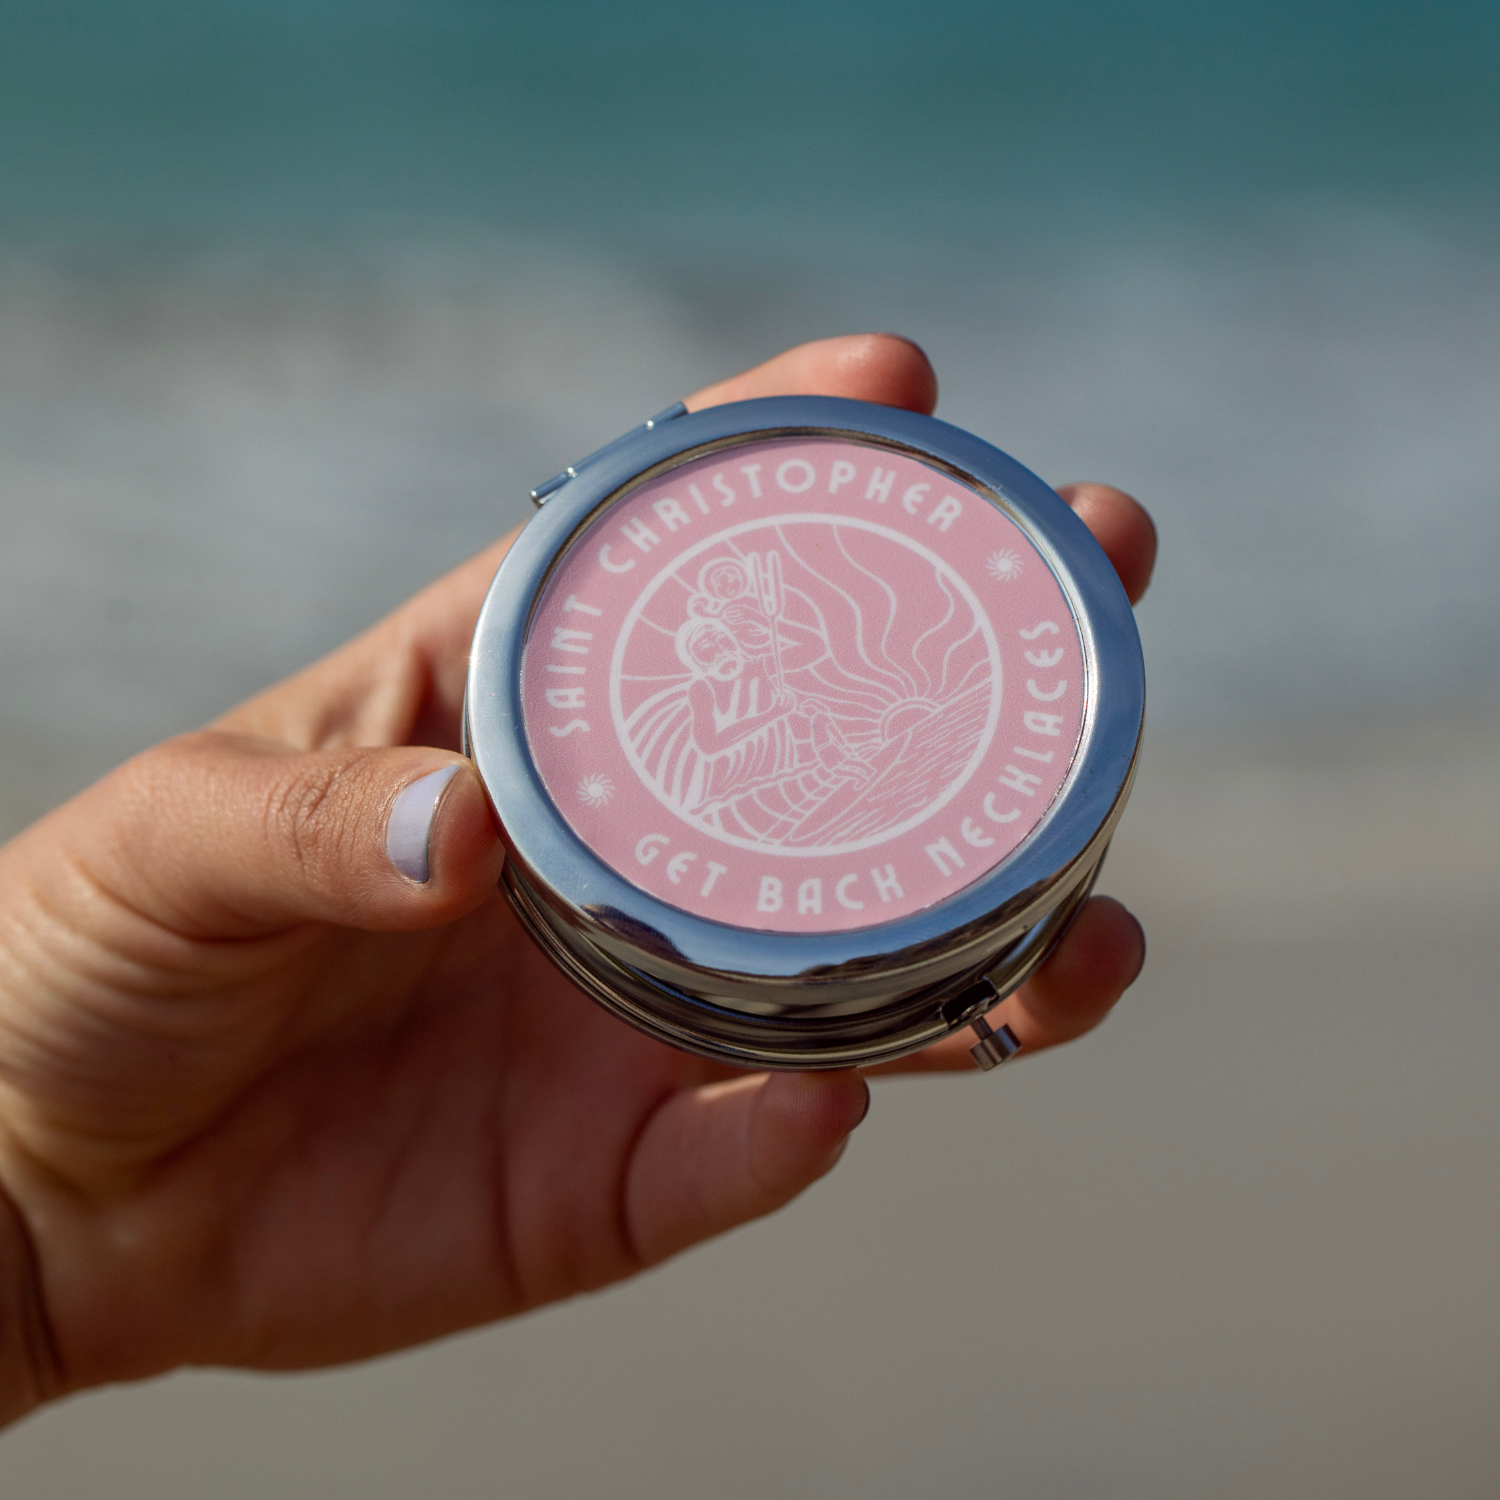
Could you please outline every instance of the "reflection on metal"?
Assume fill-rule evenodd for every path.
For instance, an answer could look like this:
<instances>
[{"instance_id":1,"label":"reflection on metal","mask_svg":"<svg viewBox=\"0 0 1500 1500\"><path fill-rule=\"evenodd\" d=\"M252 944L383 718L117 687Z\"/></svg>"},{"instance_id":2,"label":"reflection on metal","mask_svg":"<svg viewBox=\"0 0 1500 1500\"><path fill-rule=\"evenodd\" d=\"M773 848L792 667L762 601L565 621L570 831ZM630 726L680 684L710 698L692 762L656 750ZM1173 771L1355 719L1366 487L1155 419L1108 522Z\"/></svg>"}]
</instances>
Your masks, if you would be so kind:
<instances>
[{"instance_id":1,"label":"reflection on metal","mask_svg":"<svg viewBox=\"0 0 1500 1500\"><path fill-rule=\"evenodd\" d=\"M686 405L679 401L648 419L639 427L617 438L545 481L530 492L531 499L538 507L552 494L593 464L632 443L643 433L649 433L664 423L686 414Z\"/></svg>"}]
</instances>

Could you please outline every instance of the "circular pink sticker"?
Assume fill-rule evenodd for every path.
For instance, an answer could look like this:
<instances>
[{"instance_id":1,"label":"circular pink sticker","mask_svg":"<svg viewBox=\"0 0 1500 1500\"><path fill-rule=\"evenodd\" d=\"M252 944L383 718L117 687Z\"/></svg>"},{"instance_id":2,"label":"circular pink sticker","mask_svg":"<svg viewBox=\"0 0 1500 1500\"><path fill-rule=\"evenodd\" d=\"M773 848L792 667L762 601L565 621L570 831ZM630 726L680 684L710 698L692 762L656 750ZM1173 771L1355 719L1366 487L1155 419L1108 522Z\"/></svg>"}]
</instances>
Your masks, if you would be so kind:
<instances>
[{"instance_id":1,"label":"circular pink sticker","mask_svg":"<svg viewBox=\"0 0 1500 1500\"><path fill-rule=\"evenodd\" d=\"M599 858L639 888L690 913L743 927L777 932L825 932L886 922L946 898L1001 863L1036 827L1067 777L1080 738L1086 689L1080 636L1060 585L1025 533L986 497L909 455L845 439L771 439L717 451L659 475L604 510L568 548L533 615L523 666L527 743L550 795L570 825Z\"/></svg>"}]
</instances>

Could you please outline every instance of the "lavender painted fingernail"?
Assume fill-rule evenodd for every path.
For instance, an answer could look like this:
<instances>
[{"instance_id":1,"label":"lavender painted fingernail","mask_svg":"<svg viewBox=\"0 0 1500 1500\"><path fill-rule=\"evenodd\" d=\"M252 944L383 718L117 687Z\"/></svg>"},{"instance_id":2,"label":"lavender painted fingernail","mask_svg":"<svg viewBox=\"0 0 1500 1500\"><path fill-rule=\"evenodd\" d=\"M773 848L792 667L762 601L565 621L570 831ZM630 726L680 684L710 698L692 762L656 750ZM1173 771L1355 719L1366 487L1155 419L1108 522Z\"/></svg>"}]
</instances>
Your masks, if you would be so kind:
<instances>
[{"instance_id":1,"label":"lavender painted fingernail","mask_svg":"<svg viewBox=\"0 0 1500 1500\"><path fill-rule=\"evenodd\" d=\"M392 863L402 874L419 883L425 883L430 879L429 849L432 826L443 790L459 769L456 762L415 780L399 793L392 807L387 827L387 853Z\"/></svg>"}]
</instances>

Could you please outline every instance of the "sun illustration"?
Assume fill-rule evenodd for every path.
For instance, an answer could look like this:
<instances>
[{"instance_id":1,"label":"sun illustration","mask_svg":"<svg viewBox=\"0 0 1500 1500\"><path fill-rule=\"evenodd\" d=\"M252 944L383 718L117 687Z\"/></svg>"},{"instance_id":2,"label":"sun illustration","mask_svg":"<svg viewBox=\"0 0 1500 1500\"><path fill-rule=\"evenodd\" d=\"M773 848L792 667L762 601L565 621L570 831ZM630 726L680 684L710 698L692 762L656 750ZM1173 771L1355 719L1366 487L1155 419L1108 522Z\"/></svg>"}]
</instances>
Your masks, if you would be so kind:
<instances>
[{"instance_id":1,"label":"sun illustration","mask_svg":"<svg viewBox=\"0 0 1500 1500\"><path fill-rule=\"evenodd\" d=\"M986 563L987 572L998 581L1010 582L1018 578L1023 570L1023 561L1019 553L1006 549L992 553Z\"/></svg>"},{"instance_id":2,"label":"sun illustration","mask_svg":"<svg viewBox=\"0 0 1500 1500\"><path fill-rule=\"evenodd\" d=\"M598 774L593 774L581 779L577 789L577 796L590 807L596 809L601 809L609 803L614 794L614 784L609 778Z\"/></svg>"}]
</instances>

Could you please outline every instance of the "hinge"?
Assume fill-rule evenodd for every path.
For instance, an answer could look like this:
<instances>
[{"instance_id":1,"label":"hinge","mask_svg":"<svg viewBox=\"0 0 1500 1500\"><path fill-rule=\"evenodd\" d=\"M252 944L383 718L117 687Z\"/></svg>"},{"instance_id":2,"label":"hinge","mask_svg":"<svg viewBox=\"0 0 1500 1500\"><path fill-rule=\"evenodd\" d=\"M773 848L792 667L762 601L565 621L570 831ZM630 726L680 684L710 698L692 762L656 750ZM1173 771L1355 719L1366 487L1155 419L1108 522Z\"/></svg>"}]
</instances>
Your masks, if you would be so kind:
<instances>
[{"instance_id":1,"label":"hinge","mask_svg":"<svg viewBox=\"0 0 1500 1500\"><path fill-rule=\"evenodd\" d=\"M679 401L631 430L584 457L529 492L533 501L538 507L552 494L578 475L584 469L635 439L643 432L650 432L660 425L684 415L687 411L685 404Z\"/></svg>"}]
</instances>

